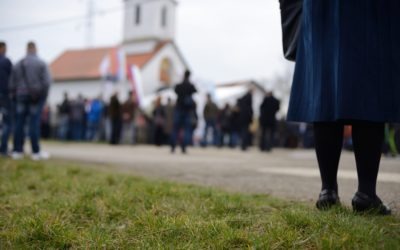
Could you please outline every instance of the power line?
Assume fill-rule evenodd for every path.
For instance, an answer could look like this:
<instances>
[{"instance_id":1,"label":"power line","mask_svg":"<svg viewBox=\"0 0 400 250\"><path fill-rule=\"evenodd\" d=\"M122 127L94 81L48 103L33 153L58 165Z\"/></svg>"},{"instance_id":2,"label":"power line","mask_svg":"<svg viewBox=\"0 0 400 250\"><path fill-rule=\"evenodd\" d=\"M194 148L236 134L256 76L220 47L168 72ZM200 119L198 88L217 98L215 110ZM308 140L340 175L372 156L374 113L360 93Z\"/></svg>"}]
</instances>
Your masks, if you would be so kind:
<instances>
[{"instance_id":1,"label":"power line","mask_svg":"<svg viewBox=\"0 0 400 250\"><path fill-rule=\"evenodd\" d=\"M19 25L4 27L0 27L0 33L5 32L21 31L22 30L32 29L39 28L47 26L52 26L78 21L83 21L88 20L89 16L87 15L85 16L77 16L60 19L42 22L35 23L33 24ZM106 9L95 11L93 12L93 16L100 16L111 13L116 12L122 11L125 9L122 7L115 7L113 8Z\"/></svg>"},{"instance_id":2,"label":"power line","mask_svg":"<svg viewBox=\"0 0 400 250\"><path fill-rule=\"evenodd\" d=\"M54 20L43 22L33 23L35 24L18 25L6 27L0 27L0 33L7 32L11 32L23 30L39 28L47 26L52 26L61 24L66 23L78 21L86 21L91 18L89 14L85 16L78 16L61 19ZM90 15L96 16L100 16L115 12L119 12L127 9L123 6L120 6L116 7L94 11ZM148 1L141 3L143 4L147 4L157 0L146 0Z\"/></svg>"}]
</instances>

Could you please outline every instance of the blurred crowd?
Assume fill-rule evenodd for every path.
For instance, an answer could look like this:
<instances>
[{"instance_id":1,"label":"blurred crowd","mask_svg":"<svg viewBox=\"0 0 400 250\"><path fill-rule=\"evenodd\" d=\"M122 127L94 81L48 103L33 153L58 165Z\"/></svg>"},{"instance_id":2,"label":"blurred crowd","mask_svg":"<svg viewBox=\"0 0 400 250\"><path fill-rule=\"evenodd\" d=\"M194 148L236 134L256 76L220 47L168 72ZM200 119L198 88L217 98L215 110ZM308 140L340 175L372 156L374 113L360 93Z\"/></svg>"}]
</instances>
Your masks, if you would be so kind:
<instances>
[{"instance_id":1,"label":"blurred crowd","mask_svg":"<svg viewBox=\"0 0 400 250\"><path fill-rule=\"evenodd\" d=\"M312 125L304 123L287 123L284 119L277 120L277 114L280 109L280 102L271 91L266 93L257 113L253 109L253 88L232 104L227 103L220 107L209 93L205 97L205 105L199 106L192 97L197 91L194 84L190 82L190 72L186 70L183 81L175 86L176 99L156 97L151 107L145 110L141 108L134 92L129 93L127 100L122 101L116 91L109 100L103 100L101 96L89 100L81 94L72 99L66 92L61 103L52 108L45 103L51 82L47 67L36 54L36 46L32 42L27 45L27 56L13 66L5 56L5 43L0 44L1 83L0 96L0 131L2 136L1 155L7 155L9 151L7 146L9 137L13 135L13 158L23 158L23 145L27 131L31 140L33 156L36 159L47 158L46 154L40 150L39 138L69 141L108 142L112 145L125 144L138 144L171 145L171 151L175 153L175 147L179 144L185 154L187 146L239 148L244 151L255 144L262 151L270 152L274 147L297 148L314 148L314 134ZM400 147L400 125L386 124L386 137L383 153L396 156ZM347 126L344 135L344 148L352 150L351 127Z\"/></svg>"},{"instance_id":2,"label":"blurred crowd","mask_svg":"<svg viewBox=\"0 0 400 250\"><path fill-rule=\"evenodd\" d=\"M90 100L80 95L74 99L70 99L67 93L65 93L63 102L57 106L57 110L53 113L48 106L43 109L41 128L43 138L53 138L65 141L90 141L95 142L106 141L113 145L122 144L151 144L159 146L170 145L174 126L174 114L177 104L170 98L156 97L150 110L142 110L138 105L135 97L130 92L128 100L121 102L116 92L108 102L104 102L100 97ZM264 100L259 109L259 118L254 120L250 90L246 95L236 101L234 105L226 104L220 108L212 99L210 93L206 97L206 105L198 112L197 107L190 115L190 137L188 144L204 147L212 146L219 147L240 148L244 150L251 146L258 146L260 150L268 152L274 147L293 148L314 148L313 126L309 124L303 123L287 123L284 119L280 120L276 119L276 115L281 105L271 92L266 93ZM398 125L388 124L386 128L386 142L383 151L389 155L397 155L400 144L400 129ZM347 126L344 133L345 142L344 147L352 151L351 126ZM195 134L197 128L199 136Z\"/></svg>"}]
</instances>

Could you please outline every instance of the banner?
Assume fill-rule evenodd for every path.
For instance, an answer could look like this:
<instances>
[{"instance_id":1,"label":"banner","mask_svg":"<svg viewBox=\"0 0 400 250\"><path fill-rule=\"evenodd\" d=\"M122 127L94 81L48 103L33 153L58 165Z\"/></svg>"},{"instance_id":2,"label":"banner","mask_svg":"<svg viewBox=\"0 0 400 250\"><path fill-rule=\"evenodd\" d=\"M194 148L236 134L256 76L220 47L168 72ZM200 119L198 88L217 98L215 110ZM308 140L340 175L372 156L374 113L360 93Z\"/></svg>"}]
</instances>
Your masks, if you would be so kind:
<instances>
[{"instance_id":1,"label":"banner","mask_svg":"<svg viewBox=\"0 0 400 250\"><path fill-rule=\"evenodd\" d=\"M143 84L140 69L135 65L131 65L129 66L128 67L128 75L131 86L132 94L136 99L139 107L143 108L144 103L144 99Z\"/></svg>"}]
</instances>

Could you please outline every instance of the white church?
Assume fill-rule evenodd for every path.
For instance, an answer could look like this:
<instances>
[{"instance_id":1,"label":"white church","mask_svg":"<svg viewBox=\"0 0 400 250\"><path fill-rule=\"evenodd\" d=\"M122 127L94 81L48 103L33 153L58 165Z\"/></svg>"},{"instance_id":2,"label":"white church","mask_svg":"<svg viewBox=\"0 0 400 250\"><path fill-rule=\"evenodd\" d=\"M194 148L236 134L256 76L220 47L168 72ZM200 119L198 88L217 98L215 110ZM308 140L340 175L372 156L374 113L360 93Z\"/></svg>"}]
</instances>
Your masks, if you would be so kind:
<instances>
[{"instance_id":1,"label":"white church","mask_svg":"<svg viewBox=\"0 0 400 250\"><path fill-rule=\"evenodd\" d=\"M113 92L117 90L122 100L126 98L132 89L140 98L143 105L148 105L157 92L170 87L181 80L182 76L188 65L179 49L175 43L176 21L176 14L177 2L173 0L124 0L124 27L123 42L119 45L111 47L74 50L67 50L52 62L50 66L54 82L49 97L49 104L54 107L62 101L64 93L68 93L70 97L74 98L80 94L89 99L100 96L106 101Z\"/></svg>"}]
</instances>

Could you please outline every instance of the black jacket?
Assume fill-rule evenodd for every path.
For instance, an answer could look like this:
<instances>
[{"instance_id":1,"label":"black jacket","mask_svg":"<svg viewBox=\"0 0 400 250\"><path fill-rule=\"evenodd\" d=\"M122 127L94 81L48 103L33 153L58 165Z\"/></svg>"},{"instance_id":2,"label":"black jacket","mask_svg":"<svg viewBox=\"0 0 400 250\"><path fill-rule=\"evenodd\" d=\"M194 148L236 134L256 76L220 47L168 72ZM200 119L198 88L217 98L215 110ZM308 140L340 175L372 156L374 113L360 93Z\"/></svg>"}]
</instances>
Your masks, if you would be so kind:
<instances>
[{"instance_id":1,"label":"black jacket","mask_svg":"<svg viewBox=\"0 0 400 250\"><path fill-rule=\"evenodd\" d=\"M260 107L260 124L262 127L273 126L275 125L276 121L276 113L279 111L280 107L280 102L274 96L270 96L264 98L263 102Z\"/></svg>"},{"instance_id":2,"label":"black jacket","mask_svg":"<svg viewBox=\"0 0 400 250\"><path fill-rule=\"evenodd\" d=\"M188 81L185 81L175 86L175 93L177 94L177 98L176 107L182 110L189 111L193 110L195 108L195 104L192 95L197 92L196 88L195 87L192 83Z\"/></svg>"},{"instance_id":3,"label":"black jacket","mask_svg":"<svg viewBox=\"0 0 400 250\"><path fill-rule=\"evenodd\" d=\"M0 55L0 95L4 96L8 96L9 94L9 83L12 70L12 64L10 60L6 57L2 55Z\"/></svg>"}]
</instances>

